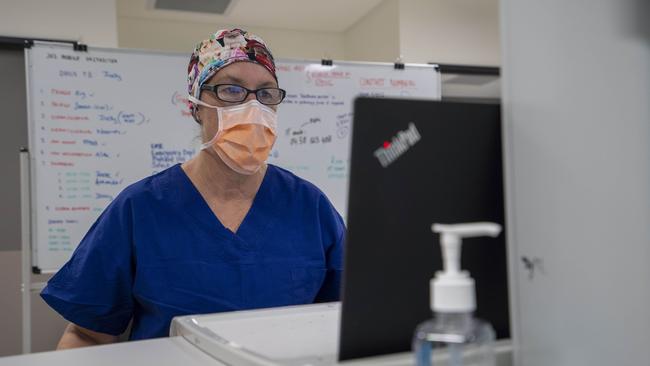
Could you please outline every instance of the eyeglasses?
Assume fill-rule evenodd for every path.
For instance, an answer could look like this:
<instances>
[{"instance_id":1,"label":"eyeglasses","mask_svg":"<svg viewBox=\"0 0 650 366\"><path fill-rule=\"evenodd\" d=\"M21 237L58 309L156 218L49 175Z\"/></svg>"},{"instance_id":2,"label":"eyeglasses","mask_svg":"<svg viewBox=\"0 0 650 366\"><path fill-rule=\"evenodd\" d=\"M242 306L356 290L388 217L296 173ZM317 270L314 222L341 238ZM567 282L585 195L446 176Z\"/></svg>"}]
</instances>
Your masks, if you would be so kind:
<instances>
[{"instance_id":1,"label":"eyeglasses","mask_svg":"<svg viewBox=\"0 0 650 366\"><path fill-rule=\"evenodd\" d=\"M254 93L259 102L265 105L275 105L280 104L286 95L286 91L279 88L269 87L252 90L235 84L216 84L214 85L203 85L200 90L210 90L220 100L225 102L234 103L243 102L247 98L249 94Z\"/></svg>"}]
</instances>

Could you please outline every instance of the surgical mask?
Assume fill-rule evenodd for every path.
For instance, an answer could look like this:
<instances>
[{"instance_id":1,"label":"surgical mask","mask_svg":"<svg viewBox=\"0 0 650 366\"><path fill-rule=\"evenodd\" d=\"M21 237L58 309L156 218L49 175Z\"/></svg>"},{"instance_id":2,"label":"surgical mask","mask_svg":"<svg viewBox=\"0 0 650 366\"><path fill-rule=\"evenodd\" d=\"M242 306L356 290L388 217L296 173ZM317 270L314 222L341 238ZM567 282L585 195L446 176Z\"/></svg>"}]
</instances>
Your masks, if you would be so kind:
<instances>
[{"instance_id":1,"label":"surgical mask","mask_svg":"<svg viewBox=\"0 0 650 366\"><path fill-rule=\"evenodd\" d=\"M251 175L257 172L266 160L276 139L277 123L277 114L273 109L254 100L242 104L226 107L219 107L208 104L189 95L189 100L199 105L217 110L218 121L219 125L216 135L209 141L201 145L201 149L212 148L226 165L234 171L246 175Z\"/></svg>"}]
</instances>

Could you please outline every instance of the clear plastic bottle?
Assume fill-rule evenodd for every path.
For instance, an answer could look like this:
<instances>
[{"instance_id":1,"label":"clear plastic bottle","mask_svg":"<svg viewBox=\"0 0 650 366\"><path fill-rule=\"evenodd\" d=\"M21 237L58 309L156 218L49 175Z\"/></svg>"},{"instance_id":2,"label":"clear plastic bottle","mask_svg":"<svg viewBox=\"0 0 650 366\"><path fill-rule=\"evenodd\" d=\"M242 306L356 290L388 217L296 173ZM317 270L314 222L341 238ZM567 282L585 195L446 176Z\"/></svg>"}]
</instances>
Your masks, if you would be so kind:
<instances>
[{"instance_id":1,"label":"clear plastic bottle","mask_svg":"<svg viewBox=\"0 0 650 366\"><path fill-rule=\"evenodd\" d=\"M447 365L452 366L465 366L470 365L495 366L495 358L493 344L495 337L495 332L490 324L482 320L473 317L473 313L436 313L434 319L423 322L416 329L413 341L413 348L417 366Z\"/></svg>"},{"instance_id":2,"label":"clear plastic bottle","mask_svg":"<svg viewBox=\"0 0 650 366\"><path fill-rule=\"evenodd\" d=\"M502 227L496 223L475 223L450 225L432 224L432 231L439 234L443 260L443 271L439 271L431 281L430 304L435 317L420 324L416 329L413 340L413 349L417 366L443 365L454 366L495 366L494 348L495 332L490 324L473 316L476 309L475 282L467 271L461 271L460 260L462 238L482 236L499 236Z\"/></svg>"}]
</instances>

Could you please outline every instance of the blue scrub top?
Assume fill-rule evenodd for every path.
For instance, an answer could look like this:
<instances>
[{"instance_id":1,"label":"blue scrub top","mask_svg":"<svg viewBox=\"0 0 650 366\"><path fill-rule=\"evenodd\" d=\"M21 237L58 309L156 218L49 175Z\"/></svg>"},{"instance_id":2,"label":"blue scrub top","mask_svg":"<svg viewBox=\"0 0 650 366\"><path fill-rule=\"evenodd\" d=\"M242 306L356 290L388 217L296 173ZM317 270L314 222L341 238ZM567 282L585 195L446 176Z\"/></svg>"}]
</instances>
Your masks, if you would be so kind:
<instances>
[{"instance_id":1,"label":"blue scrub top","mask_svg":"<svg viewBox=\"0 0 650 366\"><path fill-rule=\"evenodd\" d=\"M103 212L85 236L71 258L48 283L40 295L53 308L69 321L90 330L115 335L123 333L133 318L130 340L167 336L172 316L312 303L338 300L342 265L342 253L345 229L342 219L323 193L313 185L283 169L269 165L251 208L235 234L223 226L180 166L176 165L167 170L142 180L126 188Z\"/></svg>"}]
</instances>

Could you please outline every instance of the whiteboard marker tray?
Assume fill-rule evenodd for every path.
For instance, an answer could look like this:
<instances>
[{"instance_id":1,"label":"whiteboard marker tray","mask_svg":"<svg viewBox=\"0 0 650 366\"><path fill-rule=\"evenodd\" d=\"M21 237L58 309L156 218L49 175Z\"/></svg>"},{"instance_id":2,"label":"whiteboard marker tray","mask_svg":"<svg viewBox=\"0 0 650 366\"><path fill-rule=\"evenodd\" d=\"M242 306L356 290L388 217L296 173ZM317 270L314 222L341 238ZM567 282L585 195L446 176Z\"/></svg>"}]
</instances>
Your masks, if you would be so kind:
<instances>
[{"instance_id":1,"label":"whiteboard marker tray","mask_svg":"<svg viewBox=\"0 0 650 366\"><path fill-rule=\"evenodd\" d=\"M256 366L297 365L332 365L337 363L340 310L340 302L323 304L306 305L202 315L175 317L171 323L170 336L181 336L198 348L215 358L229 365Z\"/></svg>"}]
</instances>

